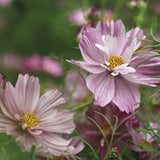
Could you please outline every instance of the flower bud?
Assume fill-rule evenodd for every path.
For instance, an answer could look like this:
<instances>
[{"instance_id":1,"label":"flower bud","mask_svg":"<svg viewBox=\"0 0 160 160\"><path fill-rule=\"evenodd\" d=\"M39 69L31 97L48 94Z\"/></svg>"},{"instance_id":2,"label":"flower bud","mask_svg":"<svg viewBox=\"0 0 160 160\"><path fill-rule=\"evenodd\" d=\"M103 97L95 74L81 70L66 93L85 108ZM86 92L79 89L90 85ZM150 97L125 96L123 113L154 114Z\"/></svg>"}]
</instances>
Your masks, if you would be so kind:
<instances>
[{"instance_id":1,"label":"flower bud","mask_svg":"<svg viewBox=\"0 0 160 160\"><path fill-rule=\"evenodd\" d=\"M1 73L0 74L0 88L4 89L6 85L7 77L8 76L6 76Z\"/></svg>"},{"instance_id":2,"label":"flower bud","mask_svg":"<svg viewBox=\"0 0 160 160\"><path fill-rule=\"evenodd\" d=\"M94 6L92 6L88 11L87 15L87 19L92 22L98 21L100 18L101 13L100 9Z\"/></svg>"}]
</instances>

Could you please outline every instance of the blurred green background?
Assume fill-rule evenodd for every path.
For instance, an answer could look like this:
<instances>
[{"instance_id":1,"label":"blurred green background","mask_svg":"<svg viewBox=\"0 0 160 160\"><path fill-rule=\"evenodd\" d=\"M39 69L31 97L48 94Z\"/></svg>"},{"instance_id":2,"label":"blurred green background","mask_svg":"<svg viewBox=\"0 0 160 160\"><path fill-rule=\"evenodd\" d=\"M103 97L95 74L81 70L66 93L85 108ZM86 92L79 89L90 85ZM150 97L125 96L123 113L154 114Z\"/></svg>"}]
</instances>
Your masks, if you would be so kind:
<instances>
[{"instance_id":1,"label":"blurred green background","mask_svg":"<svg viewBox=\"0 0 160 160\"><path fill-rule=\"evenodd\" d=\"M122 19L127 28L135 27L137 24L144 29L148 30L152 27L155 33L159 30L159 20L160 18L158 14L154 12L152 4L157 1L153 0L149 1L144 1L146 6L132 7L129 5L131 0L71 0L15 0L7 6L0 6L0 53L2 54L7 52L11 52L29 56L36 52L42 55L54 55L59 57L63 57L63 59L70 58L68 59L74 58L78 59L80 57L79 50L75 49L74 47L78 46L76 39L77 26L72 25L68 22L67 15L71 12L78 8L87 9L94 5L100 8L106 8L113 10L113 14L115 19Z\"/></svg>"}]
</instances>

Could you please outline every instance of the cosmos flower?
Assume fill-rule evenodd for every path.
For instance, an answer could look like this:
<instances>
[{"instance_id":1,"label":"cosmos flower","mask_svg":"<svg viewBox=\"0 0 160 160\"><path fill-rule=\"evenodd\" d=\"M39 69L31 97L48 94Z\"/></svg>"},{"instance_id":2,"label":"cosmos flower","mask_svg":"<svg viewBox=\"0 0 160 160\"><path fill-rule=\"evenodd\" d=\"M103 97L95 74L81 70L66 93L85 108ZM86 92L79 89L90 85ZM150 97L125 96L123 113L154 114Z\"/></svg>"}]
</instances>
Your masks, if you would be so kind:
<instances>
[{"instance_id":1,"label":"cosmos flower","mask_svg":"<svg viewBox=\"0 0 160 160\"><path fill-rule=\"evenodd\" d=\"M1 61L0 62L2 63L0 63L3 67L18 71L19 72L24 72L22 73L26 72L26 69L24 67L23 63L24 57L21 56L21 55L13 53L6 53L1 57Z\"/></svg>"},{"instance_id":2,"label":"cosmos flower","mask_svg":"<svg viewBox=\"0 0 160 160\"><path fill-rule=\"evenodd\" d=\"M50 157L54 155L59 157L64 152L68 150L68 146L72 140L63 137L62 135L65 134L69 135L73 131L75 127L73 120L73 114L68 110L64 110L60 108L65 102L64 98L61 96L62 94L59 90L55 89L50 90L41 96L40 95L40 88L39 79L34 77L27 74L24 75L20 74L15 87L12 86L10 82L7 82L5 90L0 90L0 103L1 109L3 113L0 116L0 132L6 133L16 139L16 140L23 150L30 151L33 144L37 144L37 153L44 155L42 156ZM53 153L51 155L47 153Z\"/></svg>"},{"instance_id":3,"label":"cosmos flower","mask_svg":"<svg viewBox=\"0 0 160 160\"><path fill-rule=\"evenodd\" d=\"M30 72L42 72L48 74L52 76L59 77L61 77L63 74L62 66L61 66L60 62L49 57L41 57L37 54L34 54L34 55L30 57L24 58L23 63L24 67Z\"/></svg>"},{"instance_id":4,"label":"cosmos flower","mask_svg":"<svg viewBox=\"0 0 160 160\"><path fill-rule=\"evenodd\" d=\"M19 72L24 73L29 73L42 72L50 75L56 77L61 77L63 75L63 71L62 66L60 62L49 57L42 57L37 54L34 54L30 57L25 57L17 54L11 53L6 53L1 59L1 65L6 68L13 69Z\"/></svg>"},{"instance_id":5,"label":"cosmos flower","mask_svg":"<svg viewBox=\"0 0 160 160\"><path fill-rule=\"evenodd\" d=\"M87 24L87 21L85 20L83 10L80 8L76 10L68 15L68 18L71 23L80 25Z\"/></svg>"},{"instance_id":6,"label":"cosmos flower","mask_svg":"<svg viewBox=\"0 0 160 160\"><path fill-rule=\"evenodd\" d=\"M117 152L117 157L120 153L120 144L122 144L125 142L121 141L124 139L118 140L118 138L119 138L128 132L125 125L125 120L123 119L127 118L128 116L129 115L124 112L121 112L115 105L111 104L110 103L108 107L101 107L99 106L95 108L91 107L90 106L86 114L88 122L88 123L85 124L79 127L80 132L84 133L85 137L85 140L92 144L95 150L95 151L99 150L101 159L103 159L107 152L111 152L109 151L114 150ZM111 139L113 133L113 129L116 122L116 120L115 115L118 119L117 126L121 123L122 123L119 128L118 128L114 134L113 140L112 137ZM90 119L91 118L100 126L104 133L108 141L108 145L102 133L95 123ZM110 124L108 123L106 119L97 113L95 112L98 112L104 115L109 120ZM124 123L122 122L124 120ZM112 138L112 143L111 141ZM110 145L110 150L109 148Z\"/></svg>"},{"instance_id":7,"label":"cosmos flower","mask_svg":"<svg viewBox=\"0 0 160 160\"><path fill-rule=\"evenodd\" d=\"M42 58L41 59L41 68L42 72L43 72L56 77L61 77L63 75L63 71L62 66L59 61L53 59L49 57L44 57Z\"/></svg>"},{"instance_id":8,"label":"cosmos flower","mask_svg":"<svg viewBox=\"0 0 160 160\"><path fill-rule=\"evenodd\" d=\"M135 151L140 153L140 157L143 158L150 158L156 155L156 153L151 152L147 152L145 146L148 147L153 147L158 149L156 150L160 149L160 146L157 144L156 137L155 135L142 131L137 131L134 129L144 129L143 125L142 125L136 117L132 117L126 122L126 126L132 138L133 143L136 142L138 142L134 144L128 143L128 147L134 150ZM149 129L156 133L157 133L157 130L155 129L158 129L157 123L151 121ZM138 144L142 144L144 146L142 146Z\"/></svg>"},{"instance_id":9,"label":"cosmos flower","mask_svg":"<svg viewBox=\"0 0 160 160\"><path fill-rule=\"evenodd\" d=\"M33 72L40 72L41 70L41 58L38 54L34 54L30 57L25 57L23 60L23 65L28 71Z\"/></svg>"},{"instance_id":10,"label":"cosmos flower","mask_svg":"<svg viewBox=\"0 0 160 160\"><path fill-rule=\"evenodd\" d=\"M88 75L84 72L81 72L81 75L84 77L82 78L77 71L72 71L74 72L69 73L66 78L65 83L65 87L66 85L64 96L65 94L65 96L67 100L72 93L72 98L70 103L72 104L79 103L83 101L88 97L90 96L90 93L85 83L85 79L87 76ZM74 87L76 87L75 89L74 91Z\"/></svg>"},{"instance_id":11,"label":"cosmos flower","mask_svg":"<svg viewBox=\"0 0 160 160\"><path fill-rule=\"evenodd\" d=\"M1 6L5 6L11 3L13 0L0 0L0 4Z\"/></svg>"},{"instance_id":12,"label":"cosmos flower","mask_svg":"<svg viewBox=\"0 0 160 160\"><path fill-rule=\"evenodd\" d=\"M86 84L88 88L94 95L95 100L94 103L96 105L105 106L112 101L112 102L118 106L120 110L128 113L131 112L133 113L139 106L140 99L139 84L147 84L153 86L160 84L160 64L160 58L158 57L155 58L156 64L154 64L152 60L145 63L141 71L138 67L136 68L137 65L148 57L148 53L133 55L136 50L140 47L141 43L140 39L144 39L145 37L142 29L141 31L138 27L134 28L127 32L125 31L125 27L120 19L115 22L112 20L107 22L103 21L100 21L95 28L88 27L83 34L83 38L79 41L79 45L84 61L76 61L72 60L68 61L82 68L91 73L86 80ZM154 84L143 82L146 76L148 81L154 79ZM156 68L155 75L150 72L155 69ZM158 55L155 52L154 55Z\"/></svg>"}]
</instances>

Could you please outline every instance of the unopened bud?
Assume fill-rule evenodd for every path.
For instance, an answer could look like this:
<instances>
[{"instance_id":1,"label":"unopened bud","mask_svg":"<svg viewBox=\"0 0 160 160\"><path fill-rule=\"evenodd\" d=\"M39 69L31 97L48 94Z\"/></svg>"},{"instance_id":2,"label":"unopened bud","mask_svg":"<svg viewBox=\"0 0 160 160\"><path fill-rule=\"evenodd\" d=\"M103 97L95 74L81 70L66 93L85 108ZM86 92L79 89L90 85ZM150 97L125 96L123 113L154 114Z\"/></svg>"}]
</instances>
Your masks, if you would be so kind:
<instances>
[{"instance_id":1,"label":"unopened bud","mask_svg":"<svg viewBox=\"0 0 160 160\"><path fill-rule=\"evenodd\" d=\"M0 74L0 88L4 89L6 85L7 77L1 73Z\"/></svg>"},{"instance_id":2,"label":"unopened bud","mask_svg":"<svg viewBox=\"0 0 160 160\"><path fill-rule=\"evenodd\" d=\"M95 22L99 20L100 18L101 13L100 9L94 6L90 8L87 13L87 19L92 22Z\"/></svg>"},{"instance_id":3,"label":"unopened bud","mask_svg":"<svg viewBox=\"0 0 160 160\"><path fill-rule=\"evenodd\" d=\"M117 150L116 146L115 148L112 148L109 152L108 157L107 155L107 160L118 160Z\"/></svg>"}]
</instances>

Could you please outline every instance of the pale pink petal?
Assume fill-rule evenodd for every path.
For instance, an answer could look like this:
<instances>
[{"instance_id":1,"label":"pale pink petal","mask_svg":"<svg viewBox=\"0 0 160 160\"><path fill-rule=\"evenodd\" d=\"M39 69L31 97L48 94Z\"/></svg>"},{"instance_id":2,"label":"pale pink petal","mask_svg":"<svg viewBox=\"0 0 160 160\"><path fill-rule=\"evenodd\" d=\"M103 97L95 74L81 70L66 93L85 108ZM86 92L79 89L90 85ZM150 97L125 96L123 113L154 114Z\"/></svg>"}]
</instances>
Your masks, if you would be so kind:
<instances>
[{"instance_id":1,"label":"pale pink petal","mask_svg":"<svg viewBox=\"0 0 160 160\"><path fill-rule=\"evenodd\" d=\"M104 41L105 45L105 49L106 47L108 51L108 54L107 52L108 57L116 55L118 55L119 52L117 52L118 48L118 41L117 37L111 37L110 35L106 35L105 38L105 43Z\"/></svg>"},{"instance_id":2,"label":"pale pink petal","mask_svg":"<svg viewBox=\"0 0 160 160\"><path fill-rule=\"evenodd\" d=\"M63 104L65 104L65 100L62 96L62 92L61 92L57 89L53 89L51 90L50 90L44 94L40 97L36 107L34 110L34 111L38 116L42 118L45 117L44 114L45 112L49 112L49 110L54 108L55 110L58 106L59 107Z\"/></svg>"},{"instance_id":3,"label":"pale pink petal","mask_svg":"<svg viewBox=\"0 0 160 160\"><path fill-rule=\"evenodd\" d=\"M131 83L131 82L126 80L122 77L120 76L118 76L114 78L115 82L115 86L116 90L114 96L112 100L118 107L121 111L125 111L127 113L131 112L132 114L139 106L139 104L136 104L140 102L140 94L139 89L137 84Z\"/></svg>"},{"instance_id":4,"label":"pale pink petal","mask_svg":"<svg viewBox=\"0 0 160 160\"><path fill-rule=\"evenodd\" d=\"M127 66L121 65L116 67L112 70L116 73L125 74L137 72L136 71L134 68Z\"/></svg>"},{"instance_id":5,"label":"pale pink petal","mask_svg":"<svg viewBox=\"0 0 160 160\"><path fill-rule=\"evenodd\" d=\"M124 59L125 63L129 63L133 54L135 50L134 48L137 42L136 38L134 37L131 42L129 46L126 46L126 49L120 54Z\"/></svg>"},{"instance_id":6,"label":"pale pink petal","mask_svg":"<svg viewBox=\"0 0 160 160\"><path fill-rule=\"evenodd\" d=\"M127 32L126 35L127 38L131 38L136 37L139 43L140 41L141 43L141 39L142 41L145 37L143 30L142 31L139 27L135 27L137 28L134 28ZM139 47L138 44L137 47ZM129 43L129 42L128 41L128 43Z\"/></svg>"},{"instance_id":7,"label":"pale pink petal","mask_svg":"<svg viewBox=\"0 0 160 160\"><path fill-rule=\"evenodd\" d=\"M10 128L10 130L14 130L16 128L17 130L17 123L8 118L4 115L0 113L0 132L3 133L1 132L5 133L5 131L8 135L9 133L7 130L7 128Z\"/></svg>"},{"instance_id":8,"label":"pale pink petal","mask_svg":"<svg viewBox=\"0 0 160 160\"><path fill-rule=\"evenodd\" d=\"M43 120L37 128L40 129L42 129L49 132L60 133L66 133L70 134L74 129L75 128L75 124L73 122L73 113L72 113L68 110L58 110L56 114L52 114L54 115L51 117L52 111L48 119L43 119Z\"/></svg>"},{"instance_id":9,"label":"pale pink petal","mask_svg":"<svg viewBox=\"0 0 160 160\"><path fill-rule=\"evenodd\" d=\"M15 117L15 115L18 115L16 114L20 115L24 113L23 110L23 108L21 106L17 105L18 99L17 94L15 92L15 88L9 83L11 82L8 82L7 81L6 86L5 90L1 90L0 93L0 100L1 106L3 113L7 115L10 118L14 120L18 120Z\"/></svg>"},{"instance_id":10,"label":"pale pink petal","mask_svg":"<svg viewBox=\"0 0 160 160\"><path fill-rule=\"evenodd\" d=\"M66 151L69 144L71 140L67 140L60 136L60 135L52 133L45 133L38 137L38 135L36 138L37 144L41 144L43 146L47 149L48 148L52 155L59 156L61 155Z\"/></svg>"},{"instance_id":11,"label":"pale pink petal","mask_svg":"<svg viewBox=\"0 0 160 160\"><path fill-rule=\"evenodd\" d=\"M104 52L106 53L108 58L111 56L117 55L119 53L117 52L118 46L118 41L116 37L113 37L109 35L106 35L104 38L104 46L103 46L99 44L95 44L97 48L98 48ZM102 38L103 40L103 35Z\"/></svg>"},{"instance_id":12,"label":"pale pink petal","mask_svg":"<svg viewBox=\"0 0 160 160\"><path fill-rule=\"evenodd\" d=\"M151 52L150 54L146 52L147 53L140 53L136 55L136 58L129 64L133 67L138 67L136 68L136 72L135 74L138 78L142 82L147 85L154 86L152 87L159 86L160 84L160 58L158 54L154 52L153 53ZM156 56L158 57L153 57ZM142 62L144 63L141 63Z\"/></svg>"},{"instance_id":13,"label":"pale pink petal","mask_svg":"<svg viewBox=\"0 0 160 160\"><path fill-rule=\"evenodd\" d=\"M121 20L117 20L115 23L112 19L111 21L106 21L108 22L102 21L101 21L97 24L96 29L98 31L102 34L100 35L109 35L113 37L119 37L117 38L121 41L125 36L125 27Z\"/></svg>"},{"instance_id":14,"label":"pale pink petal","mask_svg":"<svg viewBox=\"0 0 160 160\"><path fill-rule=\"evenodd\" d=\"M142 41L145 37L143 30L140 30L139 27L137 27L130 30L130 31L126 33L126 38L127 38L124 42L122 46L123 50L121 52L122 56L124 52L125 52L126 48L129 48L127 47L132 46L133 50L133 51L132 53L139 48L141 44L141 39ZM137 39L136 44L133 45L134 38L135 38Z\"/></svg>"},{"instance_id":15,"label":"pale pink petal","mask_svg":"<svg viewBox=\"0 0 160 160\"><path fill-rule=\"evenodd\" d=\"M83 150L85 146L83 142L78 139L73 139L69 145L68 148L69 152L73 153L71 154L76 154Z\"/></svg>"},{"instance_id":16,"label":"pale pink petal","mask_svg":"<svg viewBox=\"0 0 160 160\"><path fill-rule=\"evenodd\" d=\"M129 74L121 75L122 77L128 81L132 82L130 83L140 84L144 85L145 83L142 82L134 72L134 74L130 73Z\"/></svg>"},{"instance_id":17,"label":"pale pink petal","mask_svg":"<svg viewBox=\"0 0 160 160\"><path fill-rule=\"evenodd\" d=\"M83 39L80 39L79 44L80 49L83 57L86 62L90 64L99 64L104 63L104 60L105 62L107 56L106 53L105 53L95 46L96 43L97 45L97 43L101 45L103 45L103 43L101 35L100 36L98 32L97 32L95 28L88 27L83 35Z\"/></svg>"},{"instance_id":18,"label":"pale pink petal","mask_svg":"<svg viewBox=\"0 0 160 160\"><path fill-rule=\"evenodd\" d=\"M89 72L94 73L100 73L105 71L107 69L103 67L99 64L96 64L94 65L86 63L82 61L67 60L67 61L80 67ZM105 63L104 61L103 63Z\"/></svg>"},{"instance_id":19,"label":"pale pink petal","mask_svg":"<svg viewBox=\"0 0 160 160\"><path fill-rule=\"evenodd\" d=\"M107 105L112 99L114 95L115 88L114 84L114 80L113 76L110 76L110 75L106 73L108 72L102 72L104 73L97 74L93 74L87 77L86 82L88 88L93 92L95 100L94 104L98 105L103 106Z\"/></svg>"},{"instance_id":20,"label":"pale pink petal","mask_svg":"<svg viewBox=\"0 0 160 160\"><path fill-rule=\"evenodd\" d=\"M20 147L23 151L27 151L30 152L33 145L33 144L37 143L35 142L35 138L31 135L26 133L22 133L21 135L16 138L16 141Z\"/></svg>"},{"instance_id":21,"label":"pale pink petal","mask_svg":"<svg viewBox=\"0 0 160 160\"><path fill-rule=\"evenodd\" d=\"M30 75L26 74L24 76L20 74L17 81L15 88L15 92L17 99L16 104L17 102L17 106L20 106L23 111L28 112L33 112L33 111L37 104L39 99L40 93L40 86L38 78L32 77L34 76L28 76Z\"/></svg>"}]
</instances>

